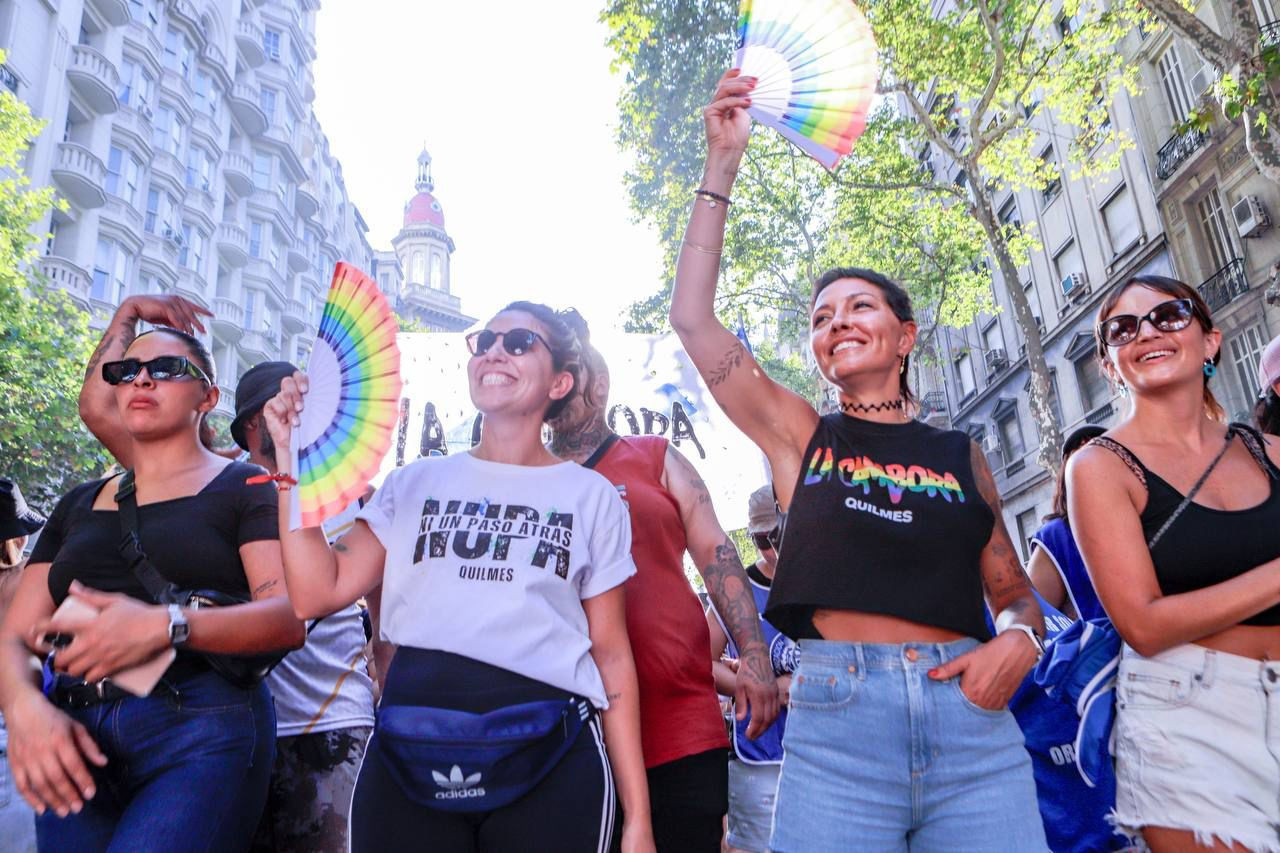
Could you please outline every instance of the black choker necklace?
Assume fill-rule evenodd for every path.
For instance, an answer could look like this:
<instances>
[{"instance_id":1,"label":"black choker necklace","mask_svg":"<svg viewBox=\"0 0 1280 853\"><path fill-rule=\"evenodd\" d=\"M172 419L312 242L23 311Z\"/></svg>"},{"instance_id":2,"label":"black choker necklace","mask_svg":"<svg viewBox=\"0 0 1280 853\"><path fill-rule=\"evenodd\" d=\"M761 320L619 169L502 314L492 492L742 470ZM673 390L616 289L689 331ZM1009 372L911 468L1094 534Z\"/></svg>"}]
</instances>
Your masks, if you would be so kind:
<instances>
[{"instance_id":1,"label":"black choker necklace","mask_svg":"<svg viewBox=\"0 0 1280 853\"><path fill-rule=\"evenodd\" d=\"M840 404L840 409L846 413L854 412L871 413L886 411L903 410L904 402L902 398L869 404L842 402Z\"/></svg>"}]
</instances>

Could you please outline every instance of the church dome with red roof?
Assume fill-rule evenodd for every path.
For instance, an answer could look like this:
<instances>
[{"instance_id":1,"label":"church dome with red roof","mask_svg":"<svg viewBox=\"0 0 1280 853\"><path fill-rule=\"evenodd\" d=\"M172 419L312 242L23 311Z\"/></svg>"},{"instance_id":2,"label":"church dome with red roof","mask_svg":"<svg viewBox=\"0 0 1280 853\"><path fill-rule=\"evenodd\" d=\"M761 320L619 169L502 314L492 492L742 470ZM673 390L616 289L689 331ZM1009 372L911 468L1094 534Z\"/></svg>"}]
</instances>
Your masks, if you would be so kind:
<instances>
[{"instance_id":1,"label":"church dome with red roof","mask_svg":"<svg viewBox=\"0 0 1280 853\"><path fill-rule=\"evenodd\" d=\"M430 192L420 191L406 204L403 223L404 227L410 227L416 225L433 225L441 228L445 227L443 210L439 202Z\"/></svg>"}]
</instances>

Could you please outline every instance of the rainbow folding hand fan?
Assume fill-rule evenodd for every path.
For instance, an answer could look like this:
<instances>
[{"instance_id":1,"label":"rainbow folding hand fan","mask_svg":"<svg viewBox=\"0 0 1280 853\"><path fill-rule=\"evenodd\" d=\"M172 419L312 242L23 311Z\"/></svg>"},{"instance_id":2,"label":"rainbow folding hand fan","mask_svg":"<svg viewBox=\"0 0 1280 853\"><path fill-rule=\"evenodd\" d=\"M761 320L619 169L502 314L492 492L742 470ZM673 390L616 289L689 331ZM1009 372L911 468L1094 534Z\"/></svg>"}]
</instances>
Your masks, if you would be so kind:
<instances>
[{"instance_id":1,"label":"rainbow folding hand fan","mask_svg":"<svg viewBox=\"0 0 1280 853\"><path fill-rule=\"evenodd\" d=\"M347 263L338 263L307 368L309 387L299 425L291 436L292 474L298 481L291 504L290 528L321 525L362 495L391 445L401 387L399 351L395 341L398 328L390 306L372 279Z\"/></svg>"},{"instance_id":2,"label":"rainbow folding hand fan","mask_svg":"<svg viewBox=\"0 0 1280 853\"><path fill-rule=\"evenodd\" d=\"M877 83L876 49L869 24L851 0L741 0L735 63L744 76L755 76L758 80L748 112L755 120L772 128L831 170L846 155L865 128L866 115Z\"/></svg>"}]
</instances>

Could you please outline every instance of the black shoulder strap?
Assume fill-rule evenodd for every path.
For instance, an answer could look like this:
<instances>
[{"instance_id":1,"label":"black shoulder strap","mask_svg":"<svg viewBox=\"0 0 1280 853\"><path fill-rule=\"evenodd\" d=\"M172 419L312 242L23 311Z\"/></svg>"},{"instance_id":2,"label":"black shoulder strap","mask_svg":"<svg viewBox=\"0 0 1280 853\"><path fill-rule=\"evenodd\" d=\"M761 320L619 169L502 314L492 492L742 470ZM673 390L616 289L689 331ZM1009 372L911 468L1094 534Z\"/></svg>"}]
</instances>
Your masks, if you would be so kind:
<instances>
[{"instance_id":1,"label":"black shoulder strap","mask_svg":"<svg viewBox=\"0 0 1280 853\"><path fill-rule=\"evenodd\" d=\"M1192 501L1225 454L1236 434L1236 430L1229 426L1222 446L1214 458L1174 511L1147 543L1150 550L1162 537Z\"/></svg>"},{"instance_id":2,"label":"black shoulder strap","mask_svg":"<svg viewBox=\"0 0 1280 853\"><path fill-rule=\"evenodd\" d=\"M1266 452L1266 442L1261 432L1252 426L1238 422L1234 422L1228 425L1228 431L1237 434L1261 468L1271 477L1280 477L1280 471L1271 460Z\"/></svg>"},{"instance_id":3,"label":"black shoulder strap","mask_svg":"<svg viewBox=\"0 0 1280 853\"><path fill-rule=\"evenodd\" d=\"M616 433L611 433L604 441L591 455L583 464L583 468L594 469L600 462L610 449L617 441L619 437Z\"/></svg>"},{"instance_id":4,"label":"black shoulder strap","mask_svg":"<svg viewBox=\"0 0 1280 853\"><path fill-rule=\"evenodd\" d=\"M139 525L135 487L134 474L131 469L125 472L118 485L115 496L122 535L119 548L129 568L154 600L159 604L180 603L177 588L162 576L142 550L139 533Z\"/></svg>"}]
</instances>

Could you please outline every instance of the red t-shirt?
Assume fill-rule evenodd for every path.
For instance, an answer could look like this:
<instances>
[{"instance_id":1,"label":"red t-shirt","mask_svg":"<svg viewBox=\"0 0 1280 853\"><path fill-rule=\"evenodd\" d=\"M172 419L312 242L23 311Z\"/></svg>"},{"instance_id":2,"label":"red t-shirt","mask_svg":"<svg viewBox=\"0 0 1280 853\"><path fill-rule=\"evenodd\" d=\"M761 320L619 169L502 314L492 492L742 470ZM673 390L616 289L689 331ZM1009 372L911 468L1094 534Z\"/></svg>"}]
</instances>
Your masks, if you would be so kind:
<instances>
[{"instance_id":1,"label":"red t-shirt","mask_svg":"<svg viewBox=\"0 0 1280 853\"><path fill-rule=\"evenodd\" d=\"M640 694L642 746L647 769L714 748L727 748L728 743L712 675L709 647L709 633L702 607L683 570L686 535L676 499L662 486L667 440L654 436L631 436L618 439L594 468L617 487L629 510L632 527L632 556L638 572L625 583L627 627L636 665Z\"/></svg>"}]
</instances>

